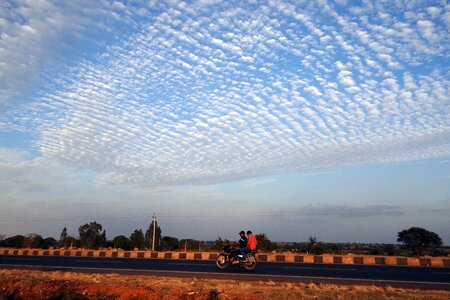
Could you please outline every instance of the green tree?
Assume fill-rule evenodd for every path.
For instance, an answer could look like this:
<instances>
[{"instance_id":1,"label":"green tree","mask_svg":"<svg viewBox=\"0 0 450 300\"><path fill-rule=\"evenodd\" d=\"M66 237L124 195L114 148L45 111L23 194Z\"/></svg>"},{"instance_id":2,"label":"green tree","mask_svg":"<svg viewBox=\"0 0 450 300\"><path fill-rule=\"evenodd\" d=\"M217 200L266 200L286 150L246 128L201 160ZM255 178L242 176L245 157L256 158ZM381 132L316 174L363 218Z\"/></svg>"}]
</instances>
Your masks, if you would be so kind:
<instances>
[{"instance_id":1,"label":"green tree","mask_svg":"<svg viewBox=\"0 0 450 300\"><path fill-rule=\"evenodd\" d=\"M412 227L408 229L398 232L398 237L397 242L403 242L403 246L408 249L411 250L413 255L422 255L424 250L431 248L436 248L442 246L442 239L435 233L419 227Z\"/></svg>"},{"instance_id":2,"label":"green tree","mask_svg":"<svg viewBox=\"0 0 450 300\"><path fill-rule=\"evenodd\" d=\"M120 236L116 236L113 240L113 247L115 248L122 249L127 251L133 249L133 247L132 243L130 239L123 235L118 235Z\"/></svg>"},{"instance_id":3,"label":"green tree","mask_svg":"<svg viewBox=\"0 0 450 300\"><path fill-rule=\"evenodd\" d=\"M161 249L163 250L167 250L171 251L176 250L179 248L179 241L177 238L168 236L165 236L161 238Z\"/></svg>"},{"instance_id":4,"label":"green tree","mask_svg":"<svg viewBox=\"0 0 450 300\"><path fill-rule=\"evenodd\" d=\"M70 235L68 235L68 237L66 239L67 243L67 247L71 248L74 247L79 247L81 243L79 239L77 239L74 237Z\"/></svg>"},{"instance_id":5,"label":"green tree","mask_svg":"<svg viewBox=\"0 0 450 300\"><path fill-rule=\"evenodd\" d=\"M200 246L200 241L193 239L181 239L179 243L181 249L186 249L187 251L191 250L192 251L198 251Z\"/></svg>"},{"instance_id":6,"label":"green tree","mask_svg":"<svg viewBox=\"0 0 450 300\"><path fill-rule=\"evenodd\" d=\"M158 250L160 245L161 235L161 229L158 225L157 220L155 224L154 222L156 221L152 221L148 229L145 234L145 245L147 249L152 249L153 237L153 232L154 224L156 228L155 233L155 250Z\"/></svg>"},{"instance_id":7,"label":"green tree","mask_svg":"<svg viewBox=\"0 0 450 300\"><path fill-rule=\"evenodd\" d=\"M222 239L221 237L217 237L219 238L214 242L214 249L217 250L221 251L224 247L226 245L232 243L227 239Z\"/></svg>"},{"instance_id":8,"label":"green tree","mask_svg":"<svg viewBox=\"0 0 450 300\"><path fill-rule=\"evenodd\" d=\"M47 237L41 241L40 247L43 249L48 249L50 247L55 247L58 243L55 239L51 237Z\"/></svg>"},{"instance_id":9,"label":"green tree","mask_svg":"<svg viewBox=\"0 0 450 300\"><path fill-rule=\"evenodd\" d=\"M80 243L83 248L92 249L96 249L99 247L103 247L106 243L106 233L104 230L102 233L102 225L95 222L95 221L88 224L87 223L79 227Z\"/></svg>"},{"instance_id":10,"label":"green tree","mask_svg":"<svg viewBox=\"0 0 450 300\"><path fill-rule=\"evenodd\" d=\"M271 241L269 240L268 236L264 233L260 233L255 235L257 242L257 249L265 251L272 251L277 249L277 245Z\"/></svg>"},{"instance_id":11,"label":"green tree","mask_svg":"<svg viewBox=\"0 0 450 300\"><path fill-rule=\"evenodd\" d=\"M309 241L307 245L307 251L310 253L317 254L319 255L324 253L325 251L325 249L322 243L321 242L317 242L317 237L310 236L309 239Z\"/></svg>"},{"instance_id":12,"label":"green tree","mask_svg":"<svg viewBox=\"0 0 450 300\"><path fill-rule=\"evenodd\" d=\"M32 233L26 236L23 243L23 246L27 248L41 248L41 243L42 245L43 238L41 235Z\"/></svg>"},{"instance_id":13,"label":"green tree","mask_svg":"<svg viewBox=\"0 0 450 300\"><path fill-rule=\"evenodd\" d=\"M25 237L21 235L17 235L15 236L6 238L3 242L3 245L6 247L10 247L19 248L23 247L25 239Z\"/></svg>"},{"instance_id":14,"label":"green tree","mask_svg":"<svg viewBox=\"0 0 450 300\"><path fill-rule=\"evenodd\" d=\"M334 243L333 243L329 245L329 250L330 250L332 254L342 254L342 246L338 244Z\"/></svg>"},{"instance_id":15,"label":"green tree","mask_svg":"<svg viewBox=\"0 0 450 300\"><path fill-rule=\"evenodd\" d=\"M396 254L396 250L394 246L395 245L390 244L386 244L385 246L384 244L384 248L383 250L386 255L391 256L395 255Z\"/></svg>"},{"instance_id":16,"label":"green tree","mask_svg":"<svg viewBox=\"0 0 450 300\"><path fill-rule=\"evenodd\" d=\"M143 249L145 245L145 238L142 229L137 229L131 234L130 238L131 244L133 248Z\"/></svg>"},{"instance_id":17,"label":"green tree","mask_svg":"<svg viewBox=\"0 0 450 300\"><path fill-rule=\"evenodd\" d=\"M106 235L106 231L104 229L101 235L96 246L96 248L101 247L106 247L107 241Z\"/></svg>"},{"instance_id":18,"label":"green tree","mask_svg":"<svg viewBox=\"0 0 450 300\"><path fill-rule=\"evenodd\" d=\"M58 245L60 247L65 247L63 248L67 247L67 239L68 235L67 233L67 229L68 228L64 227L61 233Z\"/></svg>"}]
</instances>

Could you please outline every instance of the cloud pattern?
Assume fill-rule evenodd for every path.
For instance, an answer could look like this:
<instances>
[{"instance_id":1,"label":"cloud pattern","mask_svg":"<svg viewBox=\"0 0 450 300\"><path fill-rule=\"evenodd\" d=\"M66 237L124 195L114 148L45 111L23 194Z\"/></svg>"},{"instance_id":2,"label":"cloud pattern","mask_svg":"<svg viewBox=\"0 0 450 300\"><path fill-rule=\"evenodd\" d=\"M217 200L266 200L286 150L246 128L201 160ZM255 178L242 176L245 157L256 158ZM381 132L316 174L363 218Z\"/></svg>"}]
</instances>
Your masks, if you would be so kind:
<instances>
[{"instance_id":1,"label":"cloud pattern","mask_svg":"<svg viewBox=\"0 0 450 300\"><path fill-rule=\"evenodd\" d=\"M37 147L44 156L97 171L99 182L106 184L120 183L158 185L222 181L258 175L366 163L382 163L417 160L450 155L449 44L450 6L444 1L421 2L364 1L358 6L346 1L272 1L196 1L190 2L172 1L147 7L145 18L129 16L126 3L113 3L133 25L134 31L110 44L93 58L84 59L68 72L49 81L35 101L15 111L13 118L3 118L4 128L34 131Z\"/></svg>"},{"instance_id":2,"label":"cloud pattern","mask_svg":"<svg viewBox=\"0 0 450 300\"><path fill-rule=\"evenodd\" d=\"M53 65L56 69L59 62L75 59L74 55L78 57L84 52L71 46L78 43L92 48L102 49L105 37L112 39L117 32L125 32L124 28L135 28L136 22L132 16L142 17L148 14L148 7L154 6L153 1L136 1L132 4L126 6L115 1L91 1L87 0L69 1L41 0L37 1L25 0L5 0L0 5L0 107L7 105L9 101L26 97L29 92L41 84L44 71Z\"/></svg>"}]
</instances>

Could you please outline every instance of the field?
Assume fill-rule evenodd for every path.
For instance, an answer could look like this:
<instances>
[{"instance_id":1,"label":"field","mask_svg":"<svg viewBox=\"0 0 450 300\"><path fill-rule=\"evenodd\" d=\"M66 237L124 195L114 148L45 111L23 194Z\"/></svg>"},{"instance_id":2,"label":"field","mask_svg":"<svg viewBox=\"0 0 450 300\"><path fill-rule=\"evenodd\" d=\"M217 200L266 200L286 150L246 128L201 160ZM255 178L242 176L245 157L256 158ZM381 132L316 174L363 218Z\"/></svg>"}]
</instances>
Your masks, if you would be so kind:
<instances>
[{"instance_id":1,"label":"field","mask_svg":"<svg viewBox=\"0 0 450 300\"><path fill-rule=\"evenodd\" d=\"M88 299L108 300L119 299L123 300L140 299L250 299L312 299L316 300L333 299L370 299L374 300L383 299L440 299L445 300L450 299L450 291L437 291L409 290L389 287L385 288L370 286L342 286L327 284L320 285L299 283L253 282L241 282L233 280L215 280L177 278L110 274L89 274L65 272L52 272L9 270L0 270L0 300L13 299L33 299L37 300L52 299L75 299L79 300Z\"/></svg>"}]
</instances>

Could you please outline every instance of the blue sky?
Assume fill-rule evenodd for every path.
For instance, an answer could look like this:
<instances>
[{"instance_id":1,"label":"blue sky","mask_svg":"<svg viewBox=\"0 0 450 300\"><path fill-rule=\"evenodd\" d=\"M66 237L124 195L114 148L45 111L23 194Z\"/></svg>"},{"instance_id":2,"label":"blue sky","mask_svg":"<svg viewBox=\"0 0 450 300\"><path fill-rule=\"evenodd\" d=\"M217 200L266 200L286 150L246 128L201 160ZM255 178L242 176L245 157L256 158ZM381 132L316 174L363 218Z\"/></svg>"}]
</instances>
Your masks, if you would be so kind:
<instances>
[{"instance_id":1,"label":"blue sky","mask_svg":"<svg viewBox=\"0 0 450 300\"><path fill-rule=\"evenodd\" d=\"M5 1L0 6L0 235L26 234L33 232L57 237L65 226L73 236L81 224L94 220L103 224L109 238L147 227L153 213L157 214L164 234L198 239L235 238L242 228L267 233L273 241L306 241L310 234L325 242L395 242L397 232L412 226L422 226L437 233L450 244L450 139L449 48L450 4L446 1L138 1Z\"/></svg>"}]
</instances>

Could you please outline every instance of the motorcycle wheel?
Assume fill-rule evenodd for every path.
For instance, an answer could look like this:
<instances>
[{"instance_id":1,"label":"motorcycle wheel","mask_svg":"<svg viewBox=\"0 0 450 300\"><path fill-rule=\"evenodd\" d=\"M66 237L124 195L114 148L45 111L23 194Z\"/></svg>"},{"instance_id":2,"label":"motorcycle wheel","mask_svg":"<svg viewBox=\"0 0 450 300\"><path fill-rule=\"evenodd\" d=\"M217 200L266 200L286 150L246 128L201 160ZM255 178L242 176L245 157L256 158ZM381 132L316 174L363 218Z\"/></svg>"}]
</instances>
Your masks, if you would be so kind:
<instances>
[{"instance_id":1,"label":"motorcycle wheel","mask_svg":"<svg viewBox=\"0 0 450 300\"><path fill-rule=\"evenodd\" d=\"M253 271L256 267L256 258L252 255L248 255L248 261L247 263L243 265L245 269L249 271Z\"/></svg>"},{"instance_id":2,"label":"motorcycle wheel","mask_svg":"<svg viewBox=\"0 0 450 300\"><path fill-rule=\"evenodd\" d=\"M218 256L216 260L216 265L218 269L222 270L226 269L229 265L229 262L225 256L225 255L222 254Z\"/></svg>"}]
</instances>

